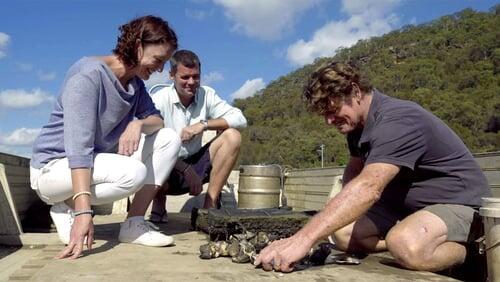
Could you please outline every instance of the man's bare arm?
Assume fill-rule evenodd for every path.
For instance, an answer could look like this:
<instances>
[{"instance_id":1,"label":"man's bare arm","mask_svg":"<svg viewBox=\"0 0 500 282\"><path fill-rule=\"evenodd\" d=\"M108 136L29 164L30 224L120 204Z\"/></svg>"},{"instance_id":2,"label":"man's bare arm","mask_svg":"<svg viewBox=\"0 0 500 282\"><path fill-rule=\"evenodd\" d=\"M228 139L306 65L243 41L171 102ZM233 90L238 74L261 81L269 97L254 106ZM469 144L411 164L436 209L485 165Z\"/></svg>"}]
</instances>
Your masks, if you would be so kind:
<instances>
[{"instance_id":1,"label":"man's bare arm","mask_svg":"<svg viewBox=\"0 0 500 282\"><path fill-rule=\"evenodd\" d=\"M380 197L385 187L396 175L400 169L399 167L391 164L381 163L374 163L366 166L359 175L347 183L339 194L330 200L322 211L312 218L299 232L311 240L311 244L330 235L335 231L353 222L367 211Z\"/></svg>"},{"instance_id":2,"label":"man's bare arm","mask_svg":"<svg viewBox=\"0 0 500 282\"><path fill-rule=\"evenodd\" d=\"M363 160L359 157L352 157L352 155L344 171L342 181L342 187L345 187L349 182L360 174L363 168L364 164Z\"/></svg>"},{"instance_id":3,"label":"man's bare arm","mask_svg":"<svg viewBox=\"0 0 500 282\"><path fill-rule=\"evenodd\" d=\"M304 227L291 237L284 239L275 241L261 251L254 263L256 265L262 264L263 269L268 270L276 269L284 272L289 272L293 270L295 263L305 256L310 249L318 240L326 237L346 225L354 221L367 211L379 198L384 188L394 177L399 171L399 167L393 165L381 163L377 163L367 165L356 178L352 179L337 195L328 202L323 211L314 216Z\"/></svg>"}]
</instances>

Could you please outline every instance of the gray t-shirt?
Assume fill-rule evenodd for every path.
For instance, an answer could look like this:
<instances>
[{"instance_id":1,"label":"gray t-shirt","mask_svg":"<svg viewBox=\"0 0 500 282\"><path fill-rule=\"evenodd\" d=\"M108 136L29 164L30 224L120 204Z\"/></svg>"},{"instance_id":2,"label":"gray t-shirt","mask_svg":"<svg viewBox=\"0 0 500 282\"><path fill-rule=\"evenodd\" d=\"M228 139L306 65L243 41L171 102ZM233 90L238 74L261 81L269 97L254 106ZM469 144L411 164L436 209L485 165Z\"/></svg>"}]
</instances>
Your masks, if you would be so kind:
<instances>
[{"instance_id":1,"label":"gray t-shirt","mask_svg":"<svg viewBox=\"0 0 500 282\"><path fill-rule=\"evenodd\" d=\"M400 166L401 170L384 190L380 201L386 204L411 210L413 211L437 203L459 204L475 207L481 206L481 197L491 196L491 191L484 175L470 152L460 138L441 120L415 103L390 97L374 90L372 101L364 128L350 133L347 137L350 151L352 156L361 157L366 165L372 163L387 163Z\"/></svg>"},{"instance_id":2,"label":"gray t-shirt","mask_svg":"<svg viewBox=\"0 0 500 282\"><path fill-rule=\"evenodd\" d=\"M70 168L88 168L93 167L94 154L106 152L116 153L118 139L133 118L143 119L151 115L161 115L155 107L141 79L137 77L131 79L125 90L111 69L99 59L92 57L84 57L74 64L68 71L62 86L60 95L57 100L47 125L43 127L33 146L33 154L31 160L31 166L39 169L51 160L67 157Z\"/></svg>"}]
</instances>

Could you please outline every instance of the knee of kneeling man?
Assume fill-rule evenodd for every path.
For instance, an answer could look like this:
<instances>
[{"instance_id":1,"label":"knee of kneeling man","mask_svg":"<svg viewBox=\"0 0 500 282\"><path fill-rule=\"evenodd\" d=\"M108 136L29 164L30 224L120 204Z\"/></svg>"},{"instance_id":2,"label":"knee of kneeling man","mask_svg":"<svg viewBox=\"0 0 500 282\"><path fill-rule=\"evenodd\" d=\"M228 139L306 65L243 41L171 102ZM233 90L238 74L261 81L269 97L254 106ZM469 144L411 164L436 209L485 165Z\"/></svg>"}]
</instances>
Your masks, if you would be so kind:
<instances>
[{"instance_id":1,"label":"knee of kneeling man","mask_svg":"<svg viewBox=\"0 0 500 282\"><path fill-rule=\"evenodd\" d=\"M231 143L236 145L239 147L241 143L241 136L240 132L236 129L232 128L227 128L229 129L224 130L223 134L227 140Z\"/></svg>"},{"instance_id":2,"label":"knee of kneeling man","mask_svg":"<svg viewBox=\"0 0 500 282\"><path fill-rule=\"evenodd\" d=\"M386 244L387 248L390 252L394 251L396 253L400 251L402 251L408 247L409 242L407 242L406 235L399 232L395 232L391 230L386 236L385 239Z\"/></svg>"},{"instance_id":3,"label":"knee of kneeling man","mask_svg":"<svg viewBox=\"0 0 500 282\"><path fill-rule=\"evenodd\" d=\"M388 250L398 262L407 268L418 270L422 262L423 256L420 248L416 244L412 243L412 240L402 234L390 234L390 232L386 238L386 245Z\"/></svg>"}]
</instances>

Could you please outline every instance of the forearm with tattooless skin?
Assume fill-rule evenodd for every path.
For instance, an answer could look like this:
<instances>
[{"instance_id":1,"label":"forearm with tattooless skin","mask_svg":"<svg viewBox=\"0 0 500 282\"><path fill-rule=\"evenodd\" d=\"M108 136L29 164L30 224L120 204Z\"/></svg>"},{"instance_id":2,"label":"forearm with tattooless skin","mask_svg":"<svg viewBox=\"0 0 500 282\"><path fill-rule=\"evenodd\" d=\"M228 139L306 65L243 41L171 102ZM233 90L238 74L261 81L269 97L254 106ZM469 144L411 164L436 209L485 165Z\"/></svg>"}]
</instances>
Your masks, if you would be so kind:
<instances>
[{"instance_id":1,"label":"forearm with tattooless skin","mask_svg":"<svg viewBox=\"0 0 500 282\"><path fill-rule=\"evenodd\" d=\"M91 168L75 168L71 170L72 183L73 191L74 195L79 192L86 191L90 192L90 188ZM86 194L81 194L83 195L78 196L74 201L76 211L89 210L91 206L90 196Z\"/></svg>"},{"instance_id":2,"label":"forearm with tattooless skin","mask_svg":"<svg viewBox=\"0 0 500 282\"><path fill-rule=\"evenodd\" d=\"M147 135L154 133L160 129L164 127L164 123L162 119L158 116L154 115L151 115L143 119L139 120L142 124L142 133L143 133Z\"/></svg>"},{"instance_id":3,"label":"forearm with tattooless skin","mask_svg":"<svg viewBox=\"0 0 500 282\"><path fill-rule=\"evenodd\" d=\"M229 128L229 125L227 121L223 118L219 118L217 119L207 120L209 130L221 130Z\"/></svg>"},{"instance_id":4,"label":"forearm with tattooless skin","mask_svg":"<svg viewBox=\"0 0 500 282\"><path fill-rule=\"evenodd\" d=\"M329 201L323 210L312 218L299 232L302 235L309 239L311 244L330 235L337 230L353 222L366 212L379 198L384 188L394 177L399 171L399 167L390 164L380 163L368 164L359 175L353 179L333 198Z\"/></svg>"}]
</instances>

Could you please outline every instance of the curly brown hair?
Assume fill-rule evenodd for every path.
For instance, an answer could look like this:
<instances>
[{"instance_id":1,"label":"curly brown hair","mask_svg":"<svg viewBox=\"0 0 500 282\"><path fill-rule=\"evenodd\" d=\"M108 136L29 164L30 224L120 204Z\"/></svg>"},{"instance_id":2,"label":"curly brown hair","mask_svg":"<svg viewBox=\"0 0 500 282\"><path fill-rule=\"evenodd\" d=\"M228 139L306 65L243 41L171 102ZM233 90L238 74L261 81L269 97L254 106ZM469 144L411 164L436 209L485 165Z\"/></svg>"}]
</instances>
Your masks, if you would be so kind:
<instances>
[{"instance_id":1,"label":"curly brown hair","mask_svg":"<svg viewBox=\"0 0 500 282\"><path fill-rule=\"evenodd\" d=\"M149 44L157 44L168 43L176 50L178 46L177 37L173 29L169 26L168 22L159 17L149 15L134 19L127 23L119 27L120 35L118 38L116 47L112 51L123 63L129 67L134 67L138 65L137 50L137 40L139 40L143 46Z\"/></svg>"},{"instance_id":2,"label":"curly brown hair","mask_svg":"<svg viewBox=\"0 0 500 282\"><path fill-rule=\"evenodd\" d=\"M353 94L353 87L352 83L356 83L362 91L362 93L370 93L373 87L367 78L361 74L360 70L353 64L349 62L345 63L337 62L333 61L321 66L314 71L304 89L303 95L308 107L311 111L323 114L333 106L339 109L346 100Z\"/></svg>"}]
</instances>

